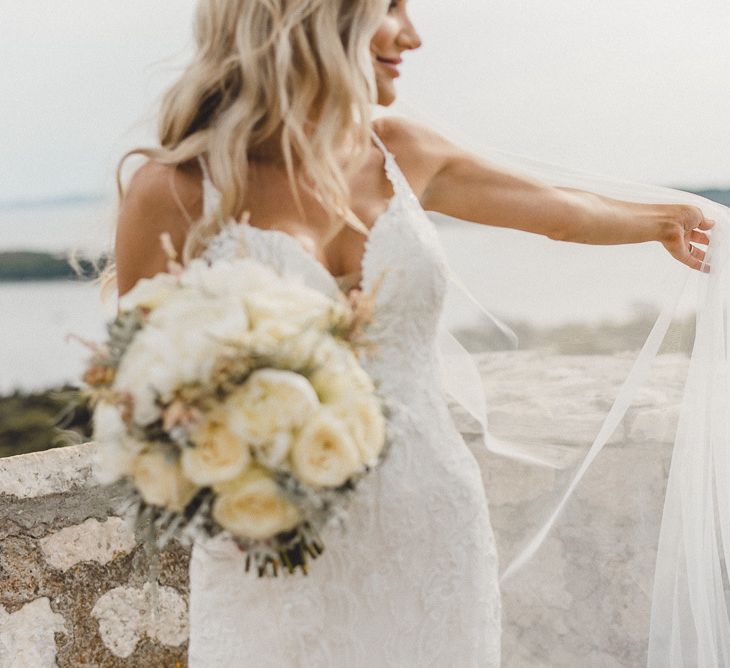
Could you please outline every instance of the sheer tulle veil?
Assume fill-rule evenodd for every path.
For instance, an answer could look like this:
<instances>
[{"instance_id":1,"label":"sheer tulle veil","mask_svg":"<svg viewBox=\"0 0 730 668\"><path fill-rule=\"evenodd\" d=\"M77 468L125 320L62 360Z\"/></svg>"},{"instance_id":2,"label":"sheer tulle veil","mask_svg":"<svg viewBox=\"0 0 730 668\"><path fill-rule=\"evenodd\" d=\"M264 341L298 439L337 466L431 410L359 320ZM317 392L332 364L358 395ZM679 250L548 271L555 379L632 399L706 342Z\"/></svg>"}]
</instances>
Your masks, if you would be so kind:
<instances>
[{"instance_id":1,"label":"sheer tulle veil","mask_svg":"<svg viewBox=\"0 0 730 668\"><path fill-rule=\"evenodd\" d=\"M728 318L730 278L726 269L730 247L730 209L696 194L581 172L496 149L477 151L490 162L555 185L572 187L631 202L693 204L716 223L706 257L709 273L694 271L676 261L657 243L602 247L556 242L522 232L506 231L430 213L442 238L450 268L450 288L439 337L444 386L458 426L481 467L499 549L504 611L504 665L585 665L730 666L727 563L730 556L730 397ZM422 115L423 107L408 99L386 113L417 113L418 119L467 148L465 137ZM564 313L567 323L528 330L513 313ZM591 326L579 322L608 299L623 303L634 317L594 318Z\"/></svg>"}]
</instances>

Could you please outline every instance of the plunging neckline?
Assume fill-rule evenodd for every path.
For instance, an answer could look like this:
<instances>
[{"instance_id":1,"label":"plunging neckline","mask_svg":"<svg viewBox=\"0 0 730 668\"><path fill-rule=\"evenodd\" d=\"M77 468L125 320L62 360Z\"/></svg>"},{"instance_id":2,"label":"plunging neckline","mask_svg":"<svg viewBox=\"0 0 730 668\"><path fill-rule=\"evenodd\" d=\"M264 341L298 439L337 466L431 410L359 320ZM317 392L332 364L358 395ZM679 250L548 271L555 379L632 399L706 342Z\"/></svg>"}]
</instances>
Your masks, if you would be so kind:
<instances>
[{"instance_id":1,"label":"plunging neckline","mask_svg":"<svg viewBox=\"0 0 730 668\"><path fill-rule=\"evenodd\" d=\"M279 236L297 252L306 256L337 292L348 299L349 292L355 289L366 291L369 284L373 236L379 234L385 220L390 218L398 205L401 192L398 179L395 172L399 169L393 155L387 148L375 131L371 127L371 134L375 144L382 151L384 158L384 172L391 185L393 192L386 207L375 219L369 230L368 235L365 239L363 253L360 259L359 270L336 276L330 272L323 262L305 248L303 244L294 236L282 230L274 228L262 228L232 220L227 223L235 228L244 230L244 234L271 234ZM348 291L341 289L338 279L351 275L359 272L360 281ZM208 174L207 168L201 156L199 160L204 175L203 179L210 189L214 188ZM208 193L203 193L207 200Z\"/></svg>"},{"instance_id":2,"label":"plunging neckline","mask_svg":"<svg viewBox=\"0 0 730 668\"><path fill-rule=\"evenodd\" d=\"M281 230L273 228L261 228L248 224L242 224L234 221L230 223L244 230L244 234L250 233L257 234L272 234L286 239L285 243L289 244L299 252L309 259L318 270L327 277L328 282L340 293L348 298L349 292L341 288L338 279L356 273L360 274L360 281L350 290L357 289L366 291L370 276L370 259L372 252L372 244L374 236L378 234L383 222L389 218L396 208L399 193L393 183L394 192L385 210L378 215L370 228L364 243L363 253L361 257L359 270L336 276L330 272L324 264L313 254L307 250L297 238L290 234Z\"/></svg>"}]
</instances>

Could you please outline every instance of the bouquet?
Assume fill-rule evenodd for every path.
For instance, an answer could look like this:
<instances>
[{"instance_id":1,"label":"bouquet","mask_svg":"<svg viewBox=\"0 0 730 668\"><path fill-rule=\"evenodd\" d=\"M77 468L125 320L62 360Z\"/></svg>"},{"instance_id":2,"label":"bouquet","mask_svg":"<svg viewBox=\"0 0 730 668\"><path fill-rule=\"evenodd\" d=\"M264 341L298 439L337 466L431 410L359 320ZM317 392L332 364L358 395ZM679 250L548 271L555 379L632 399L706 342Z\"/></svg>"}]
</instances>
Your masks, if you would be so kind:
<instances>
[{"instance_id":1,"label":"bouquet","mask_svg":"<svg viewBox=\"0 0 730 668\"><path fill-rule=\"evenodd\" d=\"M246 571L254 564L259 576L307 571L308 557L315 558L325 549L319 532L327 523L346 520L346 506L360 479L385 459L390 439L386 433L390 408L360 364L360 355L369 345L362 331L372 314L373 295L334 299L306 286L298 277L282 275L250 256L211 262L197 257L184 267L169 259L169 272L139 280L135 287L120 298L118 316L107 325L108 341L102 345L86 343L94 350L83 377L93 413L93 435L99 446L93 465L96 478L105 485L121 480L135 524L156 527L156 547L163 547L172 536L187 546L196 538L227 532L246 556Z\"/></svg>"}]
</instances>

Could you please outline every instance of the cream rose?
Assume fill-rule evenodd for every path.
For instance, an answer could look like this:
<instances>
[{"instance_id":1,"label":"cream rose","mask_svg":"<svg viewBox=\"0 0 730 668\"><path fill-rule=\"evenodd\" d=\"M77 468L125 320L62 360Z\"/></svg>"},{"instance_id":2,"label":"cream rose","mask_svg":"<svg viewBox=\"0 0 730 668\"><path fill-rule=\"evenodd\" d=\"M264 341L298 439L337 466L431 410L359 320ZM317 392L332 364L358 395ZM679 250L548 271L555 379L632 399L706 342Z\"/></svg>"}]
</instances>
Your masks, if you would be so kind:
<instances>
[{"instance_id":1,"label":"cream rose","mask_svg":"<svg viewBox=\"0 0 730 668\"><path fill-rule=\"evenodd\" d=\"M270 440L264 443L251 446L257 461L270 469L276 469L285 461L290 451L293 438L292 431L281 431L274 434Z\"/></svg>"},{"instance_id":2,"label":"cream rose","mask_svg":"<svg viewBox=\"0 0 730 668\"><path fill-rule=\"evenodd\" d=\"M132 473L136 486L144 500L148 503L164 507L177 512L181 512L199 489L184 476L176 454L171 449L164 447L154 447L150 450L144 451L135 458L132 468Z\"/></svg>"},{"instance_id":3,"label":"cream rose","mask_svg":"<svg viewBox=\"0 0 730 668\"><path fill-rule=\"evenodd\" d=\"M320 292L300 284L288 284L280 286L276 285L253 291L245 296L246 305L253 329L264 328L268 335L278 340L295 335L307 327L323 330L327 328L341 317L343 305Z\"/></svg>"},{"instance_id":4,"label":"cream rose","mask_svg":"<svg viewBox=\"0 0 730 668\"><path fill-rule=\"evenodd\" d=\"M279 341L273 337L269 338L271 354L276 364L285 368L294 369L316 364L320 355L319 350L320 346L326 346L332 337L328 334L315 329L309 329L299 334ZM255 332L259 337L268 336L265 327Z\"/></svg>"},{"instance_id":5,"label":"cream rose","mask_svg":"<svg viewBox=\"0 0 730 668\"><path fill-rule=\"evenodd\" d=\"M280 532L294 528L300 521L300 512L285 496L271 476L260 467L254 466L235 479L213 487L218 493L212 508L212 516L220 525L235 535L252 539L269 539Z\"/></svg>"},{"instance_id":6,"label":"cream rose","mask_svg":"<svg viewBox=\"0 0 730 668\"><path fill-rule=\"evenodd\" d=\"M318 346L315 361L317 368L310 374L309 378L320 399L324 403L336 403L347 398L353 394L371 393L375 391L375 386L371 378L363 369L353 351L344 343L339 341L333 337L329 337L322 345Z\"/></svg>"},{"instance_id":7,"label":"cream rose","mask_svg":"<svg viewBox=\"0 0 730 668\"><path fill-rule=\"evenodd\" d=\"M362 468L358 448L353 437L349 432L345 424L327 407L323 407L309 419L295 437L290 455L293 472L301 481L314 487L338 487Z\"/></svg>"},{"instance_id":8,"label":"cream rose","mask_svg":"<svg viewBox=\"0 0 730 668\"><path fill-rule=\"evenodd\" d=\"M231 394L225 401L225 405L231 431L244 441L255 446L262 446L272 441L277 434L280 439L304 423L307 418L319 405L316 393L307 379L298 373L284 370L264 368L254 371L242 386Z\"/></svg>"},{"instance_id":9,"label":"cream rose","mask_svg":"<svg viewBox=\"0 0 730 668\"><path fill-rule=\"evenodd\" d=\"M184 449L181 458L182 469L188 479L200 486L204 486L230 479L240 474L250 464L251 456L248 446L230 430L227 423L229 417L220 408L211 412L191 434L191 439L196 446Z\"/></svg>"},{"instance_id":10,"label":"cream rose","mask_svg":"<svg viewBox=\"0 0 730 668\"><path fill-rule=\"evenodd\" d=\"M346 426L352 435L357 446L362 462L371 467L375 465L385 444L385 433L386 423L377 399L372 395L354 395L345 401L330 406L333 411Z\"/></svg>"}]
</instances>

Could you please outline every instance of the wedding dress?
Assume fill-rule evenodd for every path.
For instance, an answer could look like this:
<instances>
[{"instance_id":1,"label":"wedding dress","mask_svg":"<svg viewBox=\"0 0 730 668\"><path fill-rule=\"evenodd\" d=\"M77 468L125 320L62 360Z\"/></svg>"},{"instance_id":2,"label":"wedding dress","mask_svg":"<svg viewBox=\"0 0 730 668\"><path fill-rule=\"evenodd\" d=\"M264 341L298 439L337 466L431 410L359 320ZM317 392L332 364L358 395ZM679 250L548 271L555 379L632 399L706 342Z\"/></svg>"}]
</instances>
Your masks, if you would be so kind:
<instances>
[{"instance_id":1,"label":"wedding dress","mask_svg":"<svg viewBox=\"0 0 730 668\"><path fill-rule=\"evenodd\" d=\"M393 418L398 436L385 463L365 477L350 505L345 527L331 526L322 534L325 552L311 564L309 573L259 579L253 571L244 572L244 554L223 535L194 544L190 564L190 617L189 666L248 666L362 668L446 666L484 668L500 666L501 612L497 555L484 485L478 463L453 422L441 377L443 364L437 338L448 281L448 265L436 231L388 149L375 133L373 139L384 154L384 170L394 191L386 211L377 218L366 241L361 270L363 290L369 291L384 271L368 336L378 348L362 362L383 393L400 400ZM252 256L284 272L299 275L306 284L331 296L343 288L334 276L293 237L279 230L265 230L230 220L211 241L204 254L209 260L230 257L242 239ZM219 197L206 171L204 175L204 208L209 212Z\"/></svg>"}]
</instances>

